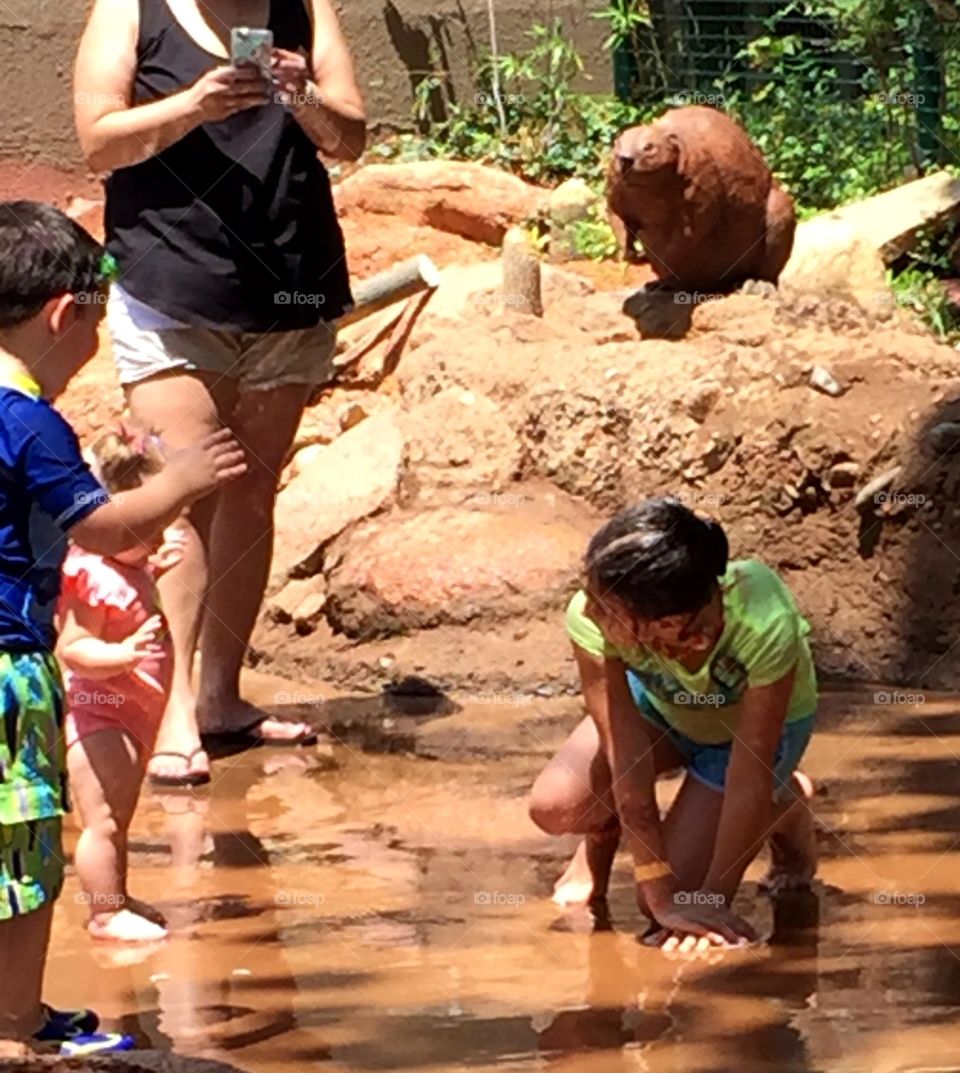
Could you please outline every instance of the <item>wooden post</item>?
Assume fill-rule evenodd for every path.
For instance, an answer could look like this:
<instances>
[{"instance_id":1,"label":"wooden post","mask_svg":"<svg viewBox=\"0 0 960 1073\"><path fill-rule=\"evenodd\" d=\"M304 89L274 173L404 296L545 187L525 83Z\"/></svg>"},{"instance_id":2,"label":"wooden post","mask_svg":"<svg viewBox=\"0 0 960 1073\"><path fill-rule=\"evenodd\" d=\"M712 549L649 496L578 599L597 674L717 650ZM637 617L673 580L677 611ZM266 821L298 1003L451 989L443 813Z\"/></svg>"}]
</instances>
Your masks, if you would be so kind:
<instances>
[{"instance_id":1,"label":"wooden post","mask_svg":"<svg viewBox=\"0 0 960 1073\"><path fill-rule=\"evenodd\" d=\"M422 292L436 289L440 282L440 272L427 255L417 255L395 265L353 286L354 308L337 320L338 328L343 328L377 312L387 306Z\"/></svg>"},{"instance_id":2,"label":"wooden post","mask_svg":"<svg viewBox=\"0 0 960 1073\"><path fill-rule=\"evenodd\" d=\"M543 309L541 286L541 263L524 229L512 226L506 233L502 247L502 290L501 299L505 310L543 316Z\"/></svg>"}]
</instances>

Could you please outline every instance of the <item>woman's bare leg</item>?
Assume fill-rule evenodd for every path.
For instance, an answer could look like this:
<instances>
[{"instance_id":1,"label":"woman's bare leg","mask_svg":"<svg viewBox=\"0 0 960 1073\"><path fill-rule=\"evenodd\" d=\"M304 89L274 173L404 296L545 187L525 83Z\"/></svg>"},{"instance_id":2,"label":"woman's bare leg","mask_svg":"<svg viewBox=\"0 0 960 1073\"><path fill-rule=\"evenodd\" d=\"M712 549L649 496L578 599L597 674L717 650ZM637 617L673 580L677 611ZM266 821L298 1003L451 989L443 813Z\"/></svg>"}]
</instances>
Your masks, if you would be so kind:
<instances>
[{"instance_id":1,"label":"woman's bare leg","mask_svg":"<svg viewBox=\"0 0 960 1073\"><path fill-rule=\"evenodd\" d=\"M280 472L301 419L310 389L297 384L240 394L229 423L247 453L248 473L220 490L209 543L209 583L201 639L201 660L198 714L203 730L226 731L241 729L264 717L262 712L240 698L240 673L247 647L260 610L270 570L273 548L275 501ZM299 737L310 728L303 724L266 719L259 731L265 738Z\"/></svg>"},{"instance_id":2,"label":"woman's bare leg","mask_svg":"<svg viewBox=\"0 0 960 1073\"><path fill-rule=\"evenodd\" d=\"M192 756L188 769L178 756L157 756L148 764L150 774L174 777L209 772L209 761L201 748L194 691L191 678L207 583L207 545L217 498L212 496L190 508L190 522L181 524L187 539L182 561L161 578L158 586L170 629L174 652L172 688L154 751ZM236 397L234 382L206 374L172 374L154 377L127 387L127 400L134 422L141 428L157 432L170 450L190 446L228 422Z\"/></svg>"}]
</instances>

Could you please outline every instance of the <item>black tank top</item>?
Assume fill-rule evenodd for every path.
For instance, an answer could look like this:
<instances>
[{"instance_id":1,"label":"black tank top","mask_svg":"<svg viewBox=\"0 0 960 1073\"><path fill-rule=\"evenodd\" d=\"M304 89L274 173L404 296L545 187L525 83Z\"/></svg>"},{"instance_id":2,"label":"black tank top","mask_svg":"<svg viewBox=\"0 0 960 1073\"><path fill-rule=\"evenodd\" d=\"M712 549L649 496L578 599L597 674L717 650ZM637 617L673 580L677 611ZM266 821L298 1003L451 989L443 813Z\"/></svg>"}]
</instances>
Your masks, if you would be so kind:
<instances>
[{"instance_id":1,"label":"black tank top","mask_svg":"<svg viewBox=\"0 0 960 1073\"><path fill-rule=\"evenodd\" d=\"M138 300L185 323L235 331L270 332L310 327L341 315L352 303L342 232L337 221L329 178L312 142L283 104L273 102L215 123L205 123L151 159L116 171L106 180L106 245L119 262L122 286ZM177 93L222 61L198 46L174 17L165 0L141 0L134 103L140 104ZM312 27L302 0L272 0L268 24L277 47L311 53Z\"/></svg>"}]
</instances>

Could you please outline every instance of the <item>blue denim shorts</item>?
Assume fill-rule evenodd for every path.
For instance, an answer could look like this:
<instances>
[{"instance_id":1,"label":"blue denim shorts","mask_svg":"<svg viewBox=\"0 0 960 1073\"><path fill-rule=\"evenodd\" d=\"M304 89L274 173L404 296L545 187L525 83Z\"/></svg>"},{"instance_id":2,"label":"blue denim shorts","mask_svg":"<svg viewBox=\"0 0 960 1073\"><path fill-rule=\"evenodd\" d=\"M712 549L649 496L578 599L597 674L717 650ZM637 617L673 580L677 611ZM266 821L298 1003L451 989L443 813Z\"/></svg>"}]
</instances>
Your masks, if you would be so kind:
<instances>
[{"instance_id":1,"label":"blue denim shorts","mask_svg":"<svg viewBox=\"0 0 960 1073\"><path fill-rule=\"evenodd\" d=\"M732 751L732 742L717 744L705 744L694 741L669 724L650 701L639 677L628 669L627 680L634 700L641 715L672 743L682 758L684 767L696 779L710 788L722 793L725 787L726 774ZM786 724L775 755L774 778L774 797L779 798L791 792L791 776L798 766L809 742L815 723L815 713Z\"/></svg>"}]
</instances>

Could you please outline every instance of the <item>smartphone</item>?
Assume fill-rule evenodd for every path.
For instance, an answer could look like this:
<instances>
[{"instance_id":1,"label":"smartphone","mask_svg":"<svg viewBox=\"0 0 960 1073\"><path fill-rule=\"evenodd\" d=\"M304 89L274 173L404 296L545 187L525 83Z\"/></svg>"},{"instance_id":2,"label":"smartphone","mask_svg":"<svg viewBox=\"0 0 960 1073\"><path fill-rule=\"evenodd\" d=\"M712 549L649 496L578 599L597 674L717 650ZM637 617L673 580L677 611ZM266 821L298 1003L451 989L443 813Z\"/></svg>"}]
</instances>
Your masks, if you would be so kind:
<instances>
[{"instance_id":1,"label":"smartphone","mask_svg":"<svg viewBox=\"0 0 960 1073\"><path fill-rule=\"evenodd\" d=\"M231 65L236 66L253 65L259 67L265 78L271 81L271 55L274 43L272 30L243 27L233 27L231 33Z\"/></svg>"}]
</instances>

